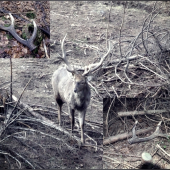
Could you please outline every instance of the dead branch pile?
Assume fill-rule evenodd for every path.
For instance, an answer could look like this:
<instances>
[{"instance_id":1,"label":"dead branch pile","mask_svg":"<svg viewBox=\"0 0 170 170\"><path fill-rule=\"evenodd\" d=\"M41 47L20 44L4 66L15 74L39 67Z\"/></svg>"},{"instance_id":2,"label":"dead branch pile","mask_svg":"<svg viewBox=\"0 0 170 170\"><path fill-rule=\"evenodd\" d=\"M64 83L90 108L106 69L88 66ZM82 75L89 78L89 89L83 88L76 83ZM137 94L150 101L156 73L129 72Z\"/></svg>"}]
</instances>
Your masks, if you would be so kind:
<instances>
[{"instance_id":1,"label":"dead branch pile","mask_svg":"<svg viewBox=\"0 0 170 170\"><path fill-rule=\"evenodd\" d=\"M170 72L170 33L168 29L162 27L160 24L158 25L154 22L161 11L161 6L162 5L155 3L153 7L152 12L145 18L142 26L138 34L134 38L134 35L123 35L123 25L124 19L120 29L120 33L118 38L111 41L113 46L112 56L110 56L108 61L104 64L102 68L103 72L102 78L101 78L97 88L100 94L104 97L108 96L111 97L115 96L120 97L169 97L170 91L170 76L169 78ZM126 15L125 10L123 15Z\"/></svg>"}]
</instances>

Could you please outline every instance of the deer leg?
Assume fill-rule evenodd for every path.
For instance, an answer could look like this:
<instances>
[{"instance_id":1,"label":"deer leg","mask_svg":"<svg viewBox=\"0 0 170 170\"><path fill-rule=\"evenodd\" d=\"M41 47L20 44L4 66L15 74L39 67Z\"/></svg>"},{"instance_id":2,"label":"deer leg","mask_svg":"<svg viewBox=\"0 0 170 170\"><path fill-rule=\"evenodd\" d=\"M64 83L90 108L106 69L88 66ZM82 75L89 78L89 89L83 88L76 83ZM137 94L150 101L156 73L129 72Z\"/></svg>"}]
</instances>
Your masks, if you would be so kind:
<instances>
[{"instance_id":1,"label":"deer leg","mask_svg":"<svg viewBox=\"0 0 170 170\"><path fill-rule=\"evenodd\" d=\"M80 112L79 115L79 122L81 130L81 143L85 144L84 143L84 125L85 115L86 111L82 111L84 112Z\"/></svg>"},{"instance_id":2,"label":"deer leg","mask_svg":"<svg viewBox=\"0 0 170 170\"><path fill-rule=\"evenodd\" d=\"M71 131L73 132L74 125L75 123L75 119L74 114L75 110L70 108L69 107L70 112L71 122Z\"/></svg>"},{"instance_id":3,"label":"deer leg","mask_svg":"<svg viewBox=\"0 0 170 170\"><path fill-rule=\"evenodd\" d=\"M59 124L61 127L61 112L63 103L60 99L56 99L56 101L58 108L58 116Z\"/></svg>"},{"instance_id":4,"label":"deer leg","mask_svg":"<svg viewBox=\"0 0 170 170\"><path fill-rule=\"evenodd\" d=\"M61 127L61 107L62 106L58 105L58 116L59 124Z\"/></svg>"}]
</instances>

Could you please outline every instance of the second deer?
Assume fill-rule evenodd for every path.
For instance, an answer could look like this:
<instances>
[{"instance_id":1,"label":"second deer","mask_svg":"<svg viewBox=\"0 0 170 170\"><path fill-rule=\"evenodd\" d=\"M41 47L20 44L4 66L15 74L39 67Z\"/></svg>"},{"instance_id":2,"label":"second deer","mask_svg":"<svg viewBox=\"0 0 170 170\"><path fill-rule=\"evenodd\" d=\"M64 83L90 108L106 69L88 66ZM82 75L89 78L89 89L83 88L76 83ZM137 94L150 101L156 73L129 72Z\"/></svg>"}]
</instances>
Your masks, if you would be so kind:
<instances>
[{"instance_id":1,"label":"second deer","mask_svg":"<svg viewBox=\"0 0 170 170\"><path fill-rule=\"evenodd\" d=\"M79 72L72 67L71 67L69 63L66 58L66 55L64 47L64 43L66 36L65 36L61 44L62 53L62 57L57 57L66 63L66 67L61 67L56 70L53 74L52 79L52 84L54 95L58 108L58 113L59 125L61 125L61 117L62 105L67 102L69 112L71 117L71 130L73 131L74 124L75 122L75 118L74 114L76 109L79 113L79 123L81 130L81 143L84 144L84 124L86 111L88 106L90 102L91 94L89 85L87 81L86 77L88 73L97 69L101 65L103 61L109 53L110 51L110 41L109 44L109 49L107 53L102 57L100 62L98 63L92 64L84 68L84 72L83 74L77 73Z\"/></svg>"}]
</instances>

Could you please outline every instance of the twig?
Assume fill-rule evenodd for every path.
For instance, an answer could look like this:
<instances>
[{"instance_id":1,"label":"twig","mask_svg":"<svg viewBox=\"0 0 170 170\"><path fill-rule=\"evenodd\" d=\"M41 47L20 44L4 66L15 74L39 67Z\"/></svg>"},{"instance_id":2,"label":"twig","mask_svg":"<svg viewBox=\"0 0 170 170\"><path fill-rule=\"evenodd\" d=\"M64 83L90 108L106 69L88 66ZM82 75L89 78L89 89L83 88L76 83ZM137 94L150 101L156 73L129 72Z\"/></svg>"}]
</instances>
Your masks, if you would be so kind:
<instances>
[{"instance_id":1,"label":"twig","mask_svg":"<svg viewBox=\"0 0 170 170\"><path fill-rule=\"evenodd\" d=\"M50 58L48 54L45 42L44 38L43 40L43 43L45 54L47 58Z\"/></svg>"},{"instance_id":2,"label":"twig","mask_svg":"<svg viewBox=\"0 0 170 170\"><path fill-rule=\"evenodd\" d=\"M155 1L154 6L152 11L145 20L143 24L142 31L142 35L141 33L142 37L142 42L146 52L148 55L148 51L143 40L144 38L143 37L143 33L144 29L145 29L148 27L147 32L148 33L149 29L152 17L153 13L153 11L157 10L155 9L154 9L157 2L156 3ZM146 22L150 15L151 15L150 20L148 26L146 26L145 28L144 27ZM148 38L148 34L147 35L146 37Z\"/></svg>"},{"instance_id":3,"label":"twig","mask_svg":"<svg viewBox=\"0 0 170 170\"><path fill-rule=\"evenodd\" d=\"M0 128L0 137L2 134L9 124L8 123L10 122L8 122L10 118L17 106L23 94L26 89L26 88L31 80L32 78L32 76L24 88L19 98L12 111L10 112L8 113L10 114L7 114L5 119L4 122L3 126Z\"/></svg>"},{"instance_id":4,"label":"twig","mask_svg":"<svg viewBox=\"0 0 170 170\"><path fill-rule=\"evenodd\" d=\"M88 83L92 89L94 89L97 95L101 98L102 98L97 89L98 88L95 88L89 81Z\"/></svg>"},{"instance_id":5,"label":"twig","mask_svg":"<svg viewBox=\"0 0 170 170\"><path fill-rule=\"evenodd\" d=\"M106 137L109 133L108 132L108 122L110 110L113 104L114 101L115 103L115 98L113 98L111 103L110 104L110 105L107 112L106 119L106 123L105 121L106 125Z\"/></svg>"},{"instance_id":6,"label":"twig","mask_svg":"<svg viewBox=\"0 0 170 170\"><path fill-rule=\"evenodd\" d=\"M18 129L26 131L36 132L41 134L42 135L48 136L52 138L63 142L63 140L62 139L50 134L45 133L41 131L30 128L17 127L14 129ZM37 119L33 119L35 118L31 119L17 119L20 121L37 121Z\"/></svg>"},{"instance_id":7,"label":"twig","mask_svg":"<svg viewBox=\"0 0 170 170\"><path fill-rule=\"evenodd\" d=\"M165 150L164 151L158 143L157 145L155 146L159 149L169 157L170 157L170 153L169 155Z\"/></svg>"},{"instance_id":8,"label":"twig","mask_svg":"<svg viewBox=\"0 0 170 170\"><path fill-rule=\"evenodd\" d=\"M113 3L111 2L112 3L109 10L109 14L107 27L106 32L106 50L108 47L108 40L107 42L108 38L108 31L110 20L110 16L111 10Z\"/></svg>"},{"instance_id":9,"label":"twig","mask_svg":"<svg viewBox=\"0 0 170 170\"><path fill-rule=\"evenodd\" d=\"M111 160L115 162L112 163L118 163L123 164L134 169L138 169L133 166L127 163L118 161L118 160L111 158L107 156L103 155L103 158L106 158Z\"/></svg>"},{"instance_id":10,"label":"twig","mask_svg":"<svg viewBox=\"0 0 170 170\"><path fill-rule=\"evenodd\" d=\"M115 89L115 88L112 84L112 89L113 89L115 93L117 98L119 98L119 96Z\"/></svg>"},{"instance_id":11,"label":"twig","mask_svg":"<svg viewBox=\"0 0 170 170\"><path fill-rule=\"evenodd\" d=\"M19 166L19 170L21 167L21 162L16 158L9 153L7 152L3 152L5 151L0 150L0 154L7 155L15 160L18 164Z\"/></svg>"},{"instance_id":12,"label":"twig","mask_svg":"<svg viewBox=\"0 0 170 170\"><path fill-rule=\"evenodd\" d=\"M131 42L129 46L131 45L131 50L127 52L125 56L127 57L128 55L131 56L133 49L137 46L143 42L141 42L137 45L135 47L135 44L140 35L143 34L143 31L142 31L134 38L133 42ZM160 11L156 14L155 15L150 21L151 22L152 22L154 18L158 15ZM146 19L150 16L149 15L151 15L151 13L153 13L157 8L151 12L148 16ZM142 41L144 41L148 39L150 37L148 37L144 40ZM143 29L142 30L146 30L144 29L148 27L148 26L148 25ZM149 22L149 24L150 24L150 23ZM144 25L143 26L144 28Z\"/></svg>"},{"instance_id":13,"label":"twig","mask_svg":"<svg viewBox=\"0 0 170 170\"><path fill-rule=\"evenodd\" d=\"M12 88L12 63L11 54L10 56L10 62L11 74L11 78L10 82L11 80L10 85L10 102L12 102L12 93L13 95Z\"/></svg>"},{"instance_id":14,"label":"twig","mask_svg":"<svg viewBox=\"0 0 170 170\"><path fill-rule=\"evenodd\" d=\"M111 99L111 96L107 89L104 85L103 79L101 82L102 86L105 90L106 92L109 96Z\"/></svg>"},{"instance_id":15,"label":"twig","mask_svg":"<svg viewBox=\"0 0 170 170\"><path fill-rule=\"evenodd\" d=\"M23 159L21 160L23 160L28 164L34 169L36 169L28 160L18 153L14 151L11 152L13 152L18 156L21 158Z\"/></svg>"},{"instance_id":16,"label":"twig","mask_svg":"<svg viewBox=\"0 0 170 170\"><path fill-rule=\"evenodd\" d=\"M133 155L122 153L123 154L119 153L115 153L117 152L111 150L110 152L104 152L103 154L116 155L123 157L124 156L128 157L132 157L141 158L141 156Z\"/></svg>"},{"instance_id":17,"label":"twig","mask_svg":"<svg viewBox=\"0 0 170 170\"><path fill-rule=\"evenodd\" d=\"M121 58L123 58L122 54L121 45L121 32L123 27L125 16L125 7L127 3L127 0L126 3L124 6L123 16L122 21L120 28L119 35L119 46Z\"/></svg>"},{"instance_id":18,"label":"twig","mask_svg":"<svg viewBox=\"0 0 170 170\"><path fill-rule=\"evenodd\" d=\"M10 122L7 122L9 123L5 126L7 127L17 119L19 115L20 115L26 110L28 109L23 109L21 110L20 110L17 114L12 117Z\"/></svg>"},{"instance_id":19,"label":"twig","mask_svg":"<svg viewBox=\"0 0 170 170\"><path fill-rule=\"evenodd\" d=\"M9 115L9 117L7 116L8 117L5 121L4 124L7 124L11 115L12 115L17 106L20 101L21 98L28 85L33 77L31 77L26 85L23 90L15 106L12 111Z\"/></svg>"},{"instance_id":20,"label":"twig","mask_svg":"<svg viewBox=\"0 0 170 170\"><path fill-rule=\"evenodd\" d=\"M84 133L90 140L94 142L96 147L95 148L96 153L97 151L97 142L95 140L85 133Z\"/></svg>"},{"instance_id":21,"label":"twig","mask_svg":"<svg viewBox=\"0 0 170 170\"><path fill-rule=\"evenodd\" d=\"M162 79L166 80L168 79L162 76L150 69L146 66L140 62L139 63L139 64L149 71L153 73Z\"/></svg>"}]
</instances>

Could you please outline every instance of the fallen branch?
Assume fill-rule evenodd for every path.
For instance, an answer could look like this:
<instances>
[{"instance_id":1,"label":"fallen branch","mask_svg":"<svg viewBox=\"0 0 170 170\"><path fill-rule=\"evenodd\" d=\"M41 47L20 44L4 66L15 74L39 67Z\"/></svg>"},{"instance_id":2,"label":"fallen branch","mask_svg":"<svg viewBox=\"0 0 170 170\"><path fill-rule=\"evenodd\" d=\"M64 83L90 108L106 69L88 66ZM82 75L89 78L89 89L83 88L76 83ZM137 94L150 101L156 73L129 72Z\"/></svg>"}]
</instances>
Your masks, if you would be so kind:
<instances>
[{"instance_id":1,"label":"fallen branch","mask_svg":"<svg viewBox=\"0 0 170 170\"><path fill-rule=\"evenodd\" d=\"M164 149L160 148L162 147L158 144L155 146L159 149L169 157L170 157L170 153L169 155Z\"/></svg>"},{"instance_id":2,"label":"fallen branch","mask_svg":"<svg viewBox=\"0 0 170 170\"><path fill-rule=\"evenodd\" d=\"M118 112L118 116L122 117L125 116L131 116L140 115L151 114L155 114L166 113L169 111L165 110L148 110L144 111L136 111L122 112Z\"/></svg>"}]
</instances>

